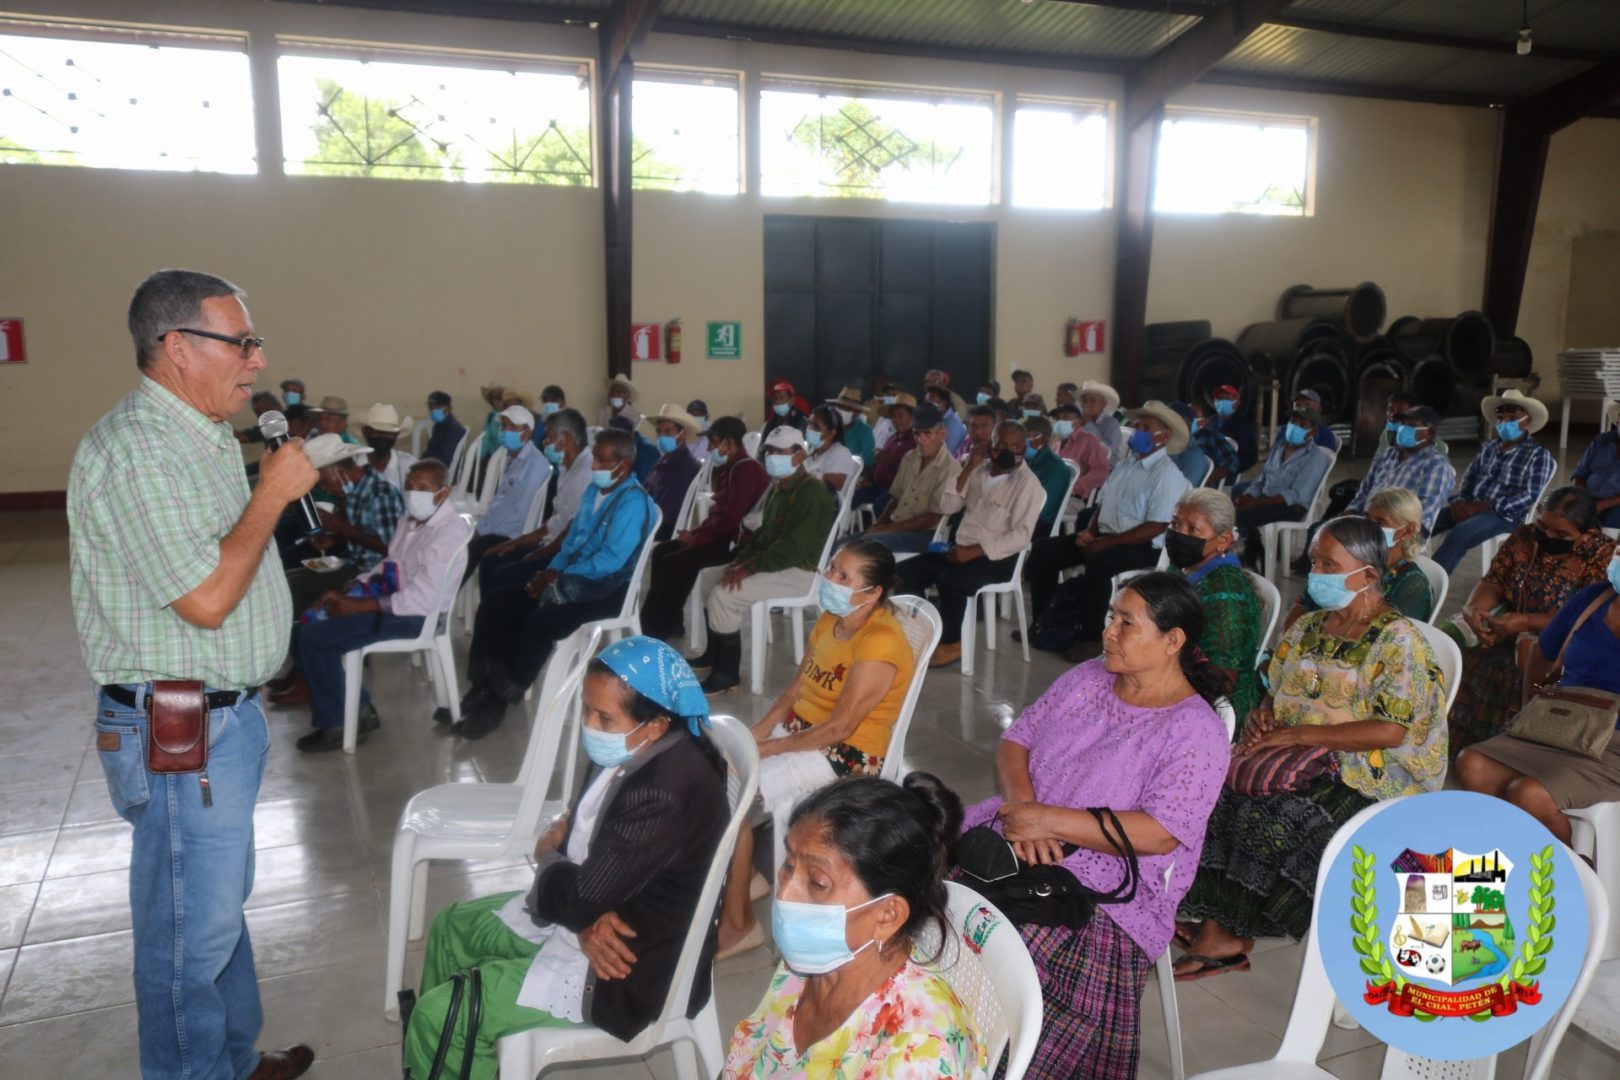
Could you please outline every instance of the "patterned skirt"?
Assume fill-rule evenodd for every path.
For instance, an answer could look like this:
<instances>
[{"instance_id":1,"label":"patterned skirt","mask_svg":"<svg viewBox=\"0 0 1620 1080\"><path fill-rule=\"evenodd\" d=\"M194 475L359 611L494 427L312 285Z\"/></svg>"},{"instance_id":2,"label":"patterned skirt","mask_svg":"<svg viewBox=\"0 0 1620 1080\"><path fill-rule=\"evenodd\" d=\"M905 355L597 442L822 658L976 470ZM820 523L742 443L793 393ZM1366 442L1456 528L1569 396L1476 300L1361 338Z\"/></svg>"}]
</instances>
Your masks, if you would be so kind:
<instances>
[{"instance_id":1,"label":"patterned skirt","mask_svg":"<svg viewBox=\"0 0 1620 1080\"><path fill-rule=\"evenodd\" d=\"M1328 842L1340 826L1373 801L1334 778L1320 780L1306 791L1259 797L1240 796L1224 786L1208 824L1197 877L1179 909L1183 920L1212 919L1235 935L1243 938L1278 937L1302 939L1309 928L1319 864Z\"/></svg>"},{"instance_id":2,"label":"patterned skirt","mask_svg":"<svg viewBox=\"0 0 1620 1080\"><path fill-rule=\"evenodd\" d=\"M881 771L884 758L867 753L849 744L840 742L821 748L820 752L827 758L834 771L840 778L851 775L864 776L877 776ZM792 734L809 729L814 725L791 711L779 726L787 733Z\"/></svg>"},{"instance_id":3,"label":"patterned skirt","mask_svg":"<svg viewBox=\"0 0 1620 1080\"><path fill-rule=\"evenodd\" d=\"M1153 960L1099 907L1084 930L1027 925L1019 930L1034 961L1042 985L1043 1019L1040 1041L1026 1076L1035 1080L1133 1080L1137 1074L1140 1045L1140 1001Z\"/></svg>"},{"instance_id":4,"label":"patterned skirt","mask_svg":"<svg viewBox=\"0 0 1620 1080\"><path fill-rule=\"evenodd\" d=\"M1462 749L1500 734L1518 710L1522 691L1522 674L1517 665L1515 642L1511 640L1488 647L1466 651L1456 700L1448 715L1449 755L1453 760Z\"/></svg>"}]
</instances>

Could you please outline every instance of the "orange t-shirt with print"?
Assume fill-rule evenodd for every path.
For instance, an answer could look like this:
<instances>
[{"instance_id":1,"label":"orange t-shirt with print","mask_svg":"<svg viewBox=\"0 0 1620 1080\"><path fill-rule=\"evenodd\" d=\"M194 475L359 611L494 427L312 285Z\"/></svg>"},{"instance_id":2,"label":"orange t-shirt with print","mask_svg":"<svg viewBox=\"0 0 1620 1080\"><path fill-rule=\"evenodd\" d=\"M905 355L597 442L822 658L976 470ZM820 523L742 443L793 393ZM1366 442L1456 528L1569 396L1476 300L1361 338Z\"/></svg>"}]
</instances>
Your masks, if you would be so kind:
<instances>
[{"instance_id":1,"label":"orange t-shirt with print","mask_svg":"<svg viewBox=\"0 0 1620 1080\"><path fill-rule=\"evenodd\" d=\"M849 640L840 640L835 632L838 618L824 612L813 627L799 678L799 696L793 707L795 715L813 725L826 721L844 688L849 670L859 661L879 661L893 665L896 671L892 686L877 705L863 718L847 742L869 756L882 758L887 754L890 738L913 675L914 659L909 642L893 611L883 605Z\"/></svg>"}]
</instances>

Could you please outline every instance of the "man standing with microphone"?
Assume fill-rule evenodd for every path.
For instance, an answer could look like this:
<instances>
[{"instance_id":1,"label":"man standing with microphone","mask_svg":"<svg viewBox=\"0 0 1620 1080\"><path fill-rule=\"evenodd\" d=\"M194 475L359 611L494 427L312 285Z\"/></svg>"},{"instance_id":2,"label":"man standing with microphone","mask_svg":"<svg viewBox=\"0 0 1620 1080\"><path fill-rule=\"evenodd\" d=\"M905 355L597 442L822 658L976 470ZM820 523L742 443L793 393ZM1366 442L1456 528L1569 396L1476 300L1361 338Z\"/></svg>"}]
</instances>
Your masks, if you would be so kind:
<instances>
[{"instance_id":1,"label":"man standing with microphone","mask_svg":"<svg viewBox=\"0 0 1620 1080\"><path fill-rule=\"evenodd\" d=\"M72 598L83 654L100 691L95 714L96 746L114 806L134 828L130 883L141 1072L144 1080L289 1080L306 1072L314 1056L305 1045L262 1054L255 1048L263 1017L244 909L254 876L253 813L269 740L259 689L285 657L293 615L288 590L270 538L283 509L312 488L317 475L295 439L263 455L258 486L250 493L229 419L247 403L266 359L238 287L212 274L161 269L137 287L127 314L141 380L79 443L68 487Z\"/></svg>"}]
</instances>

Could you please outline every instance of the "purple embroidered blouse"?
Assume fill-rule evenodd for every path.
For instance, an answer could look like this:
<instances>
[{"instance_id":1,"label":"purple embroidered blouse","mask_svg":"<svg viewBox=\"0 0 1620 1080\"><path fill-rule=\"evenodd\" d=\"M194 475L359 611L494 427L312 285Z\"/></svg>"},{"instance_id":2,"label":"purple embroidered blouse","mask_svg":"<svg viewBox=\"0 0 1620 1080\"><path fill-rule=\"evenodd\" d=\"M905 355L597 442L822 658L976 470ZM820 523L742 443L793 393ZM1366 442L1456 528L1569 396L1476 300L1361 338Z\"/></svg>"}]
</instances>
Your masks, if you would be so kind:
<instances>
[{"instance_id":1,"label":"purple embroidered blouse","mask_svg":"<svg viewBox=\"0 0 1620 1080\"><path fill-rule=\"evenodd\" d=\"M1163 708L1142 708L1125 704L1113 692L1114 677L1098 659L1079 665L1055 681L1041 698L1027 708L1002 737L1029 750L1029 770L1037 802L1076 809L1107 806L1118 812L1138 810L1149 814L1181 843L1171 854L1140 856L1140 884L1133 901L1120 905L1099 905L1096 913L1108 916L1154 960L1166 949L1173 933L1175 912L1197 871L1207 823L1226 775L1231 752L1224 724L1213 708L1196 695ZM1080 847L1063 862L1089 888L1108 891L1123 880L1123 859ZM998 796L967 809L963 828L995 822L995 812L1005 800Z\"/></svg>"}]
</instances>

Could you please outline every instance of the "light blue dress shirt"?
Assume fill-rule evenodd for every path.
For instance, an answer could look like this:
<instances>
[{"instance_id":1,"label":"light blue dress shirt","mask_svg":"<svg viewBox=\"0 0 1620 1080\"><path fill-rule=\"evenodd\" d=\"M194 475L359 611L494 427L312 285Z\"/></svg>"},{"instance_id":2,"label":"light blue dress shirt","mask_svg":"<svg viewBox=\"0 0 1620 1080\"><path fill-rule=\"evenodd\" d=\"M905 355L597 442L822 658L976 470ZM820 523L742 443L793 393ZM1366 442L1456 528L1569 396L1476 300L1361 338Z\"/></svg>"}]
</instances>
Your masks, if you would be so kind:
<instances>
[{"instance_id":1,"label":"light blue dress shirt","mask_svg":"<svg viewBox=\"0 0 1620 1080\"><path fill-rule=\"evenodd\" d=\"M1282 496L1289 506L1309 509L1322 479L1335 460L1335 454L1317 443L1302 446L1285 459L1286 443L1279 441L1272 445L1259 477L1245 488L1244 495L1258 497Z\"/></svg>"},{"instance_id":2,"label":"light blue dress shirt","mask_svg":"<svg viewBox=\"0 0 1620 1080\"><path fill-rule=\"evenodd\" d=\"M1169 523L1178 501L1192 487L1162 447L1144 459L1129 452L1111 472L1100 492L1096 531L1101 535L1126 532L1148 522Z\"/></svg>"},{"instance_id":3,"label":"light blue dress shirt","mask_svg":"<svg viewBox=\"0 0 1620 1080\"><path fill-rule=\"evenodd\" d=\"M546 484L551 472L550 464L532 442L525 441L515 456L509 455L496 492L478 523L476 530L479 535L515 538L522 534L527 514L535 495Z\"/></svg>"}]
</instances>

